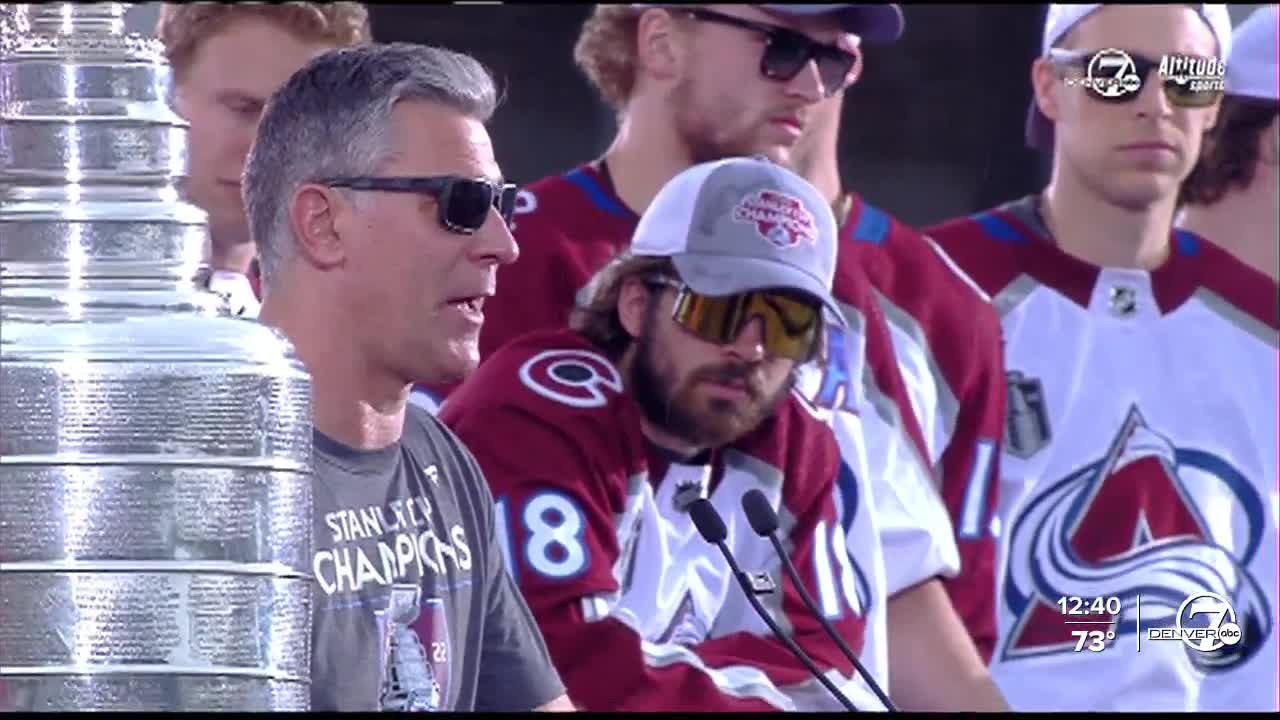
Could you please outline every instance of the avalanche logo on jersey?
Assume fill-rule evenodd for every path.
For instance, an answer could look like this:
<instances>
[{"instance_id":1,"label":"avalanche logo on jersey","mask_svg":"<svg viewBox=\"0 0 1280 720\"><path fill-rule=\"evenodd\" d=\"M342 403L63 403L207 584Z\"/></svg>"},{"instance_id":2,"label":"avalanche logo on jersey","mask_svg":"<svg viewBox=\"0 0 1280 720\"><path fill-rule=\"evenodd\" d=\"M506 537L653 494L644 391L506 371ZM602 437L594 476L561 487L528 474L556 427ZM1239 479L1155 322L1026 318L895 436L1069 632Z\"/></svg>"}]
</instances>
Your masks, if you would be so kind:
<instances>
[{"instance_id":1,"label":"avalanche logo on jersey","mask_svg":"<svg viewBox=\"0 0 1280 720\"><path fill-rule=\"evenodd\" d=\"M601 389L603 387L615 394L623 392L623 381L616 367L602 355L591 351L568 349L551 349L539 353L522 364L519 370L519 378L524 385L544 398L577 408L593 408L604 407L608 404L610 396Z\"/></svg>"},{"instance_id":2,"label":"avalanche logo on jersey","mask_svg":"<svg viewBox=\"0 0 1280 720\"><path fill-rule=\"evenodd\" d=\"M1017 619L1002 652L1005 660L1073 651L1076 642L1056 600L1062 597L1121 598L1123 608L1110 627L1092 626L1114 632L1116 640L1135 631L1135 598L1140 597L1140 618L1145 627L1173 626L1173 615L1188 596L1209 591L1228 598L1238 613L1243 641L1213 654L1187 651L1191 663L1205 673L1228 669L1251 657L1271 633L1273 618L1263 591L1247 569L1261 542L1265 521L1265 504L1247 478L1220 457L1196 449L1177 446L1147 424L1137 406L1133 406L1106 456L1029 497L1011 528L1007 572L1002 589L1005 603Z\"/></svg>"}]
</instances>

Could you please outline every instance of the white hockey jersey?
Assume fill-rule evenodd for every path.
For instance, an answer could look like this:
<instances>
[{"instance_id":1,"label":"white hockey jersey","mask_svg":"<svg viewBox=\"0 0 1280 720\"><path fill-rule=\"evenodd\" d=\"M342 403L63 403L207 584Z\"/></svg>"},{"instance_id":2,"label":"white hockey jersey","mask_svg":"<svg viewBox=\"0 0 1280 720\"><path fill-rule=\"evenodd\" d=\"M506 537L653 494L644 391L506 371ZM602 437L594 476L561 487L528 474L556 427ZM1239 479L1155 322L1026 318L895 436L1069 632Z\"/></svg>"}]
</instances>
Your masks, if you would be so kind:
<instances>
[{"instance_id":1,"label":"white hockey jersey","mask_svg":"<svg viewBox=\"0 0 1280 720\"><path fill-rule=\"evenodd\" d=\"M1277 301L1277 285L1198 236L1175 230L1170 258L1155 271L1095 267L1065 254L1046 236L1032 197L927 231L992 297L1003 324L1008 385L1008 415L999 490L1001 564L998 579L999 636L992 671L1011 705L1017 710L1277 710Z\"/></svg>"}]
</instances>

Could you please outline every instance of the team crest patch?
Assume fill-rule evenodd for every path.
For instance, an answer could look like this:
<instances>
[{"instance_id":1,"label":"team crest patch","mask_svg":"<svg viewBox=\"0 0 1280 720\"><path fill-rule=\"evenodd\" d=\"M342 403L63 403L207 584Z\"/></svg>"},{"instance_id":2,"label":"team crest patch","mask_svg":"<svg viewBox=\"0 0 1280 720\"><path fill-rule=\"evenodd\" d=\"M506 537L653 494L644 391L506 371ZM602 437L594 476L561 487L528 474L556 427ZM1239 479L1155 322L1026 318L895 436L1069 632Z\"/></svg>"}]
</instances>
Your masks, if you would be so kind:
<instances>
[{"instance_id":1,"label":"team crest patch","mask_svg":"<svg viewBox=\"0 0 1280 720\"><path fill-rule=\"evenodd\" d=\"M754 224L758 233L765 239L779 248L797 247L801 242L816 243L818 234L817 224L813 215L798 197L772 190L760 190L743 198L734 209L732 217L735 221Z\"/></svg>"},{"instance_id":2,"label":"team crest patch","mask_svg":"<svg viewBox=\"0 0 1280 720\"><path fill-rule=\"evenodd\" d=\"M392 586L386 608L375 612L380 642L383 669L379 705L382 711L407 712L424 712L441 710L448 694L451 647L445 608L442 600L434 598L420 604L420 586L402 584Z\"/></svg>"},{"instance_id":3,"label":"team crest patch","mask_svg":"<svg viewBox=\"0 0 1280 720\"><path fill-rule=\"evenodd\" d=\"M678 512L688 512L689 507L697 500L703 497L704 486L699 480L693 479L679 481L672 498L673 508Z\"/></svg>"},{"instance_id":4,"label":"team crest patch","mask_svg":"<svg viewBox=\"0 0 1280 720\"><path fill-rule=\"evenodd\" d=\"M568 349L552 349L540 352L521 365L518 374L521 382L528 388L543 397L565 405L581 408L605 407L613 396L623 391L622 378L615 366L606 358L598 353L584 350Z\"/></svg>"},{"instance_id":5,"label":"team crest patch","mask_svg":"<svg viewBox=\"0 0 1280 720\"><path fill-rule=\"evenodd\" d=\"M1007 375L1007 410L1005 448L1010 454L1023 459L1028 459L1047 446L1051 438L1050 425L1041 381L1037 378L1026 376L1017 371L1009 371Z\"/></svg>"}]
</instances>

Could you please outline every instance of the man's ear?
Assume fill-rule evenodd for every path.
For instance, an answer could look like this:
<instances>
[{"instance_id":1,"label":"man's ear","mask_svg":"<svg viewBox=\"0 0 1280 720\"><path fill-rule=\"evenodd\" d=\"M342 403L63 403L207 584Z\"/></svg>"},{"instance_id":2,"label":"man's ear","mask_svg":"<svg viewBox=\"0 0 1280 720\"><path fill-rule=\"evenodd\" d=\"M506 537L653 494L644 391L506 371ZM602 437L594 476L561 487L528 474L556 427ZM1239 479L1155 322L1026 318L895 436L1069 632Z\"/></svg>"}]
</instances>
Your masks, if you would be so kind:
<instances>
[{"instance_id":1,"label":"man's ear","mask_svg":"<svg viewBox=\"0 0 1280 720\"><path fill-rule=\"evenodd\" d=\"M1041 56L1033 62L1031 69L1031 78L1033 90L1033 98L1039 109L1050 121L1058 122L1060 111L1056 90L1063 82L1052 61Z\"/></svg>"},{"instance_id":2,"label":"man's ear","mask_svg":"<svg viewBox=\"0 0 1280 720\"><path fill-rule=\"evenodd\" d=\"M685 39L684 34L669 10L662 8L643 10L637 26L636 36L637 70L643 69L646 73L662 80L669 80L680 76L685 56Z\"/></svg>"},{"instance_id":3,"label":"man's ear","mask_svg":"<svg viewBox=\"0 0 1280 720\"><path fill-rule=\"evenodd\" d=\"M863 56L861 48L861 40L858 35L851 33L843 33L837 38L836 46L842 50L854 55L855 61L845 79L845 84L842 90L854 85L860 78L863 68Z\"/></svg>"},{"instance_id":4,"label":"man's ear","mask_svg":"<svg viewBox=\"0 0 1280 720\"><path fill-rule=\"evenodd\" d=\"M344 262L346 251L338 227L339 216L348 204L337 190L314 184L303 184L295 192L290 200L289 216L295 240L296 250L306 261L319 268L329 268Z\"/></svg>"},{"instance_id":5,"label":"man's ear","mask_svg":"<svg viewBox=\"0 0 1280 720\"><path fill-rule=\"evenodd\" d=\"M646 286L639 277L630 277L623 281L618 297L617 308L620 323L629 335L633 338L638 338L643 334L646 317L653 290Z\"/></svg>"}]
</instances>

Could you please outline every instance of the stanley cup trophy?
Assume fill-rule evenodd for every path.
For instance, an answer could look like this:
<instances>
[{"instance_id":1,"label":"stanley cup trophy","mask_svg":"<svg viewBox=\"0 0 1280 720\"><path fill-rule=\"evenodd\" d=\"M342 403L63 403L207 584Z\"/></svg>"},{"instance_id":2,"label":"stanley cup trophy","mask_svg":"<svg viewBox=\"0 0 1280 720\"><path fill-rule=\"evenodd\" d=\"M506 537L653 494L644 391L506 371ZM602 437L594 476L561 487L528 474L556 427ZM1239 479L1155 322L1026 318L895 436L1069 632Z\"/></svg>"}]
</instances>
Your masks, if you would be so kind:
<instances>
[{"instance_id":1,"label":"stanley cup trophy","mask_svg":"<svg viewBox=\"0 0 1280 720\"><path fill-rule=\"evenodd\" d=\"M310 380L284 336L262 325L228 316L222 298L195 288L207 231L203 212L180 200L175 185L186 172L186 125L168 106L169 69L156 41L123 34L124 4L0 5L0 710L268 711L309 709L310 634L311 446Z\"/></svg>"}]
</instances>

